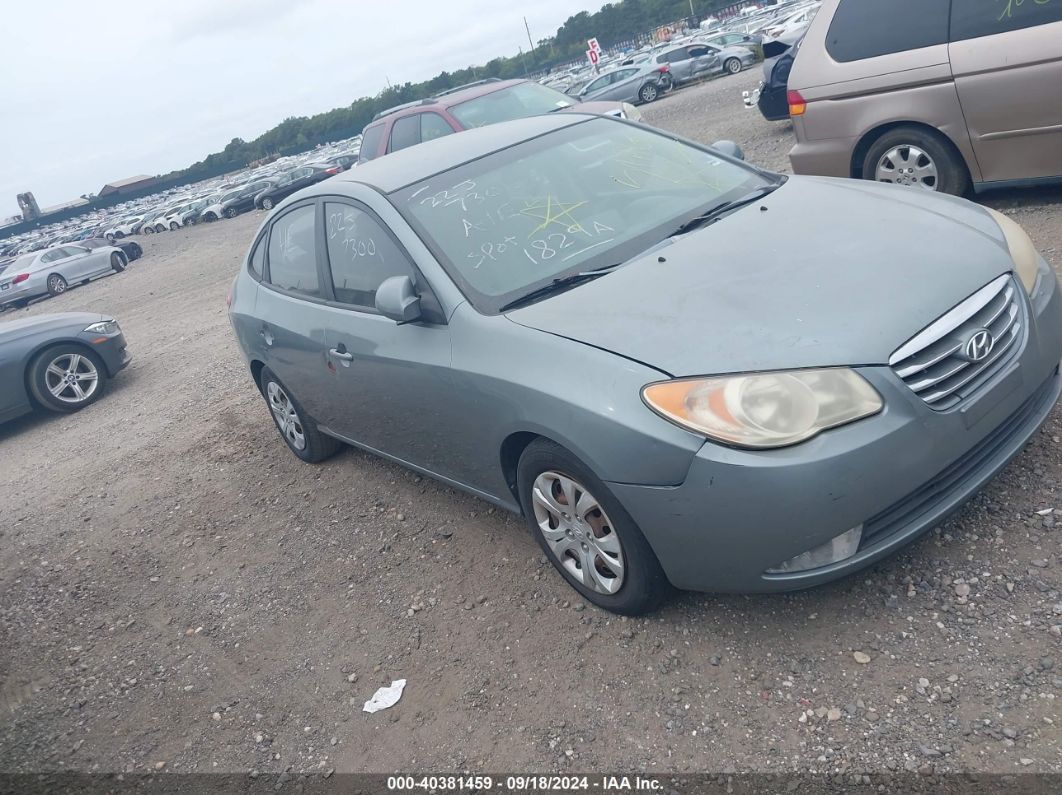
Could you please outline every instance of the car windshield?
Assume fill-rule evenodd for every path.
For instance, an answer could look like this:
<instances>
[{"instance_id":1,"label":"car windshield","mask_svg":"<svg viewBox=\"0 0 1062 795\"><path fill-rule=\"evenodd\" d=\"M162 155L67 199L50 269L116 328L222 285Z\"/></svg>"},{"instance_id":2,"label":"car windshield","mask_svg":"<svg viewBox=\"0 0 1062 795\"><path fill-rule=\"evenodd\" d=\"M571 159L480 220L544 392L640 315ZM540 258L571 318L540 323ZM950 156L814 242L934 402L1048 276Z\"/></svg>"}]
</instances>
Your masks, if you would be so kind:
<instances>
[{"instance_id":1,"label":"car windshield","mask_svg":"<svg viewBox=\"0 0 1062 795\"><path fill-rule=\"evenodd\" d=\"M489 313L557 278L627 260L672 235L679 224L703 209L743 195L771 181L761 171L723 159L703 149L639 126L599 117L513 146L399 190L390 197L476 307Z\"/></svg>"},{"instance_id":2,"label":"car windshield","mask_svg":"<svg viewBox=\"0 0 1062 795\"><path fill-rule=\"evenodd\" d=\"M531 82L517 84L467 101L451 107L449 112L459 120L465 128L472 128L514 119L536 115L572 106L571 99L557 90Z\"/></svg>"}]
</instances>

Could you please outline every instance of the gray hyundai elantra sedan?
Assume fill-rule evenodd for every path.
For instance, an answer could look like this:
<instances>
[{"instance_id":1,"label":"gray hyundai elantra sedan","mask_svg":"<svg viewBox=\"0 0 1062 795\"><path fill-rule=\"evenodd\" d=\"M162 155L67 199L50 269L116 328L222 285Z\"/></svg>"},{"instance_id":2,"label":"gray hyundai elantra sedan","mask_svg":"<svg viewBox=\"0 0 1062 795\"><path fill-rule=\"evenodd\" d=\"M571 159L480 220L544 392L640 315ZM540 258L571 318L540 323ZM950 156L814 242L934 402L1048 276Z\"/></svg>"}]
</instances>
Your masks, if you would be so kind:
<instances>
[{"instance_id":1,"label":"gray hyundai elantra sedan","mask_svg":"<svg viewBox=\"0 0 1062 795\"><path fill-rule=\"evenodd\" d=\"M774 175L741 162L733 144L708 148L642 125L612 118L553 114L463 132L389 155L295 194L276 208L258 231L229 295L231 321L253 377L287 446L303 461L320 462L345 442L379 454L525 516L529 527L563 577L589 601L616 612L638 613L654 608L672 587L708 591L779 591L822 583L866 566L913 540L965 502L1013 457L1044 422L1060 393L1062 310L1055 274L1014 221L964 200L867 182Z\"/></svg>"}]
</instances>

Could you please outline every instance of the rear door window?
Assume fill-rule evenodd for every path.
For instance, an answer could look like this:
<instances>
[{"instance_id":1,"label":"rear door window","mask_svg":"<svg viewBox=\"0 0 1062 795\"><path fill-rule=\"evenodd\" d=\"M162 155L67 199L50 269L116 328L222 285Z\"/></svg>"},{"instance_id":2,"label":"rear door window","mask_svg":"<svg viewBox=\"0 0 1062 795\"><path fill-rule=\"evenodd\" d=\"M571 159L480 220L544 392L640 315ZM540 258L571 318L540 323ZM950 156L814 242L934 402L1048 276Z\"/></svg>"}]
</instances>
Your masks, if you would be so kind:
<instances>
[{"instance_id":1,"label":"rear door window","mask_svg":"<svg viewBox=\"0 0 1062 795\"><path fill-rule=\"evenodd\" d=\"M411 115L397 119L392 128L389 151L394 152L420 143L420 122L419 115Z\"/></svg>"},{"instance_id":2,"label":"rear door window","mask_svg":"<svg viewBox=\"0 0 1062 795\"><path fill-rule=\"evenodd\" d=\"M269 237L268 252L269 282L276 287L294 292L317 297L321 296L317 271L315 241L315 207L310 205L297 208L281 216L272 226Z\"/></svg>"},{"instance_id":3,"label":"rear door window","mask_svg":"<svg viewBox=\"0 0 1062 795\"><path fill-rule=\"evenodd\" d=\"M954 0L951 16L951 41L959 41L1062 21L1062 0Z\"/></svg>"},{"instance_id":4,"label":"rear door window","mask_svg":"<svg viewBox=\"0 0 1062 795\"><path fill-rule=\"evenodd\" d=\"M947 43L950 0L845 0L841 0L832 19L826 40L827 53L836 61L848 62ZM963 0L955 0L965 14L968 3ZM994 0L975 0L979 2L994 2ZM1024 0L1030 4L1036 0ZM1058 3L1062 0L1051 0Z\"/></svg>"}]
</instances>

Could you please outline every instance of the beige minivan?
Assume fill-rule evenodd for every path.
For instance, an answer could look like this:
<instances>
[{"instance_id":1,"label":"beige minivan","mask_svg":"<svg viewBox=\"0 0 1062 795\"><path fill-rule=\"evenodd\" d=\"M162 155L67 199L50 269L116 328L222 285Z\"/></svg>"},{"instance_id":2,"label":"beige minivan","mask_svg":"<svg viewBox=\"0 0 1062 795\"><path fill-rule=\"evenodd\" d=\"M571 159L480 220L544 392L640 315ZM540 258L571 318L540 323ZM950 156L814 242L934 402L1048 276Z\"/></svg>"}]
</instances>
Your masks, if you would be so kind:
<instances>
[{"instance_id":1,"label":"beige minivan","mask_svg":"<svg viewBox=\"0 0 1062 795\"><path fill-rule=\"evenodd\" d=\"M1062 178L1062 0L825 0L802 43L788 82L788 97L797 143L789 155L795 173L872 179L957 194L1003 185L1028 184Z\"/></svg>"}]
</instances>

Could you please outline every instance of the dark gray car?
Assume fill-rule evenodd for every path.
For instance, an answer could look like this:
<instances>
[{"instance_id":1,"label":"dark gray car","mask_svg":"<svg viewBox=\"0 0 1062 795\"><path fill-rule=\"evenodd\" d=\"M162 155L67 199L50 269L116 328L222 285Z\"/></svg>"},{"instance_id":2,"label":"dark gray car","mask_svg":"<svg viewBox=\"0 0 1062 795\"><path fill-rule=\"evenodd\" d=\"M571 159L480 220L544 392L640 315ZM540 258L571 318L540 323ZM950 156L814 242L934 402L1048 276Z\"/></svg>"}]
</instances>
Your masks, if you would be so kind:
<instances>
[{"instance_id":1,"label":"dark gray car","mask_svg":"<svg viewBox=\"0 0 1062 795\"><path fill-rule=\"evenodd\" d=\"M40 408L67 413L83 408L101 397L108 381L127 365L131 359L121 327L113 318L93 313L63 313L25 317L0 324L0 423Z\"/></svg>"},{"instance_id":2,"label":"dark gray car","mask_svg":"<svg viewBox=\"0 0 1062 795\"><path fill-rule=\"evenodd\" d=\"M872 563L916 538L966 501L1023 446L1050 413L1060 391L1062 305L1055 275L1014 221L962 200L863 182L776 176L658 130L616 119L554 114L482 128L396 153L292 196L263 224L232 287L230 317L250 370L288 447L304 461L321 461L344 441L385 456L525 516L529 527L561 573L584 597L612 611L649 610L673 587L723 591L779 591L823 583Z\"/></svg>"}]
</instances>

